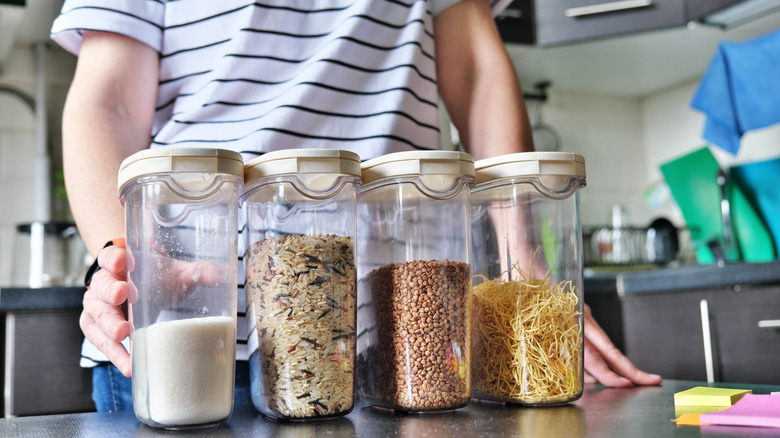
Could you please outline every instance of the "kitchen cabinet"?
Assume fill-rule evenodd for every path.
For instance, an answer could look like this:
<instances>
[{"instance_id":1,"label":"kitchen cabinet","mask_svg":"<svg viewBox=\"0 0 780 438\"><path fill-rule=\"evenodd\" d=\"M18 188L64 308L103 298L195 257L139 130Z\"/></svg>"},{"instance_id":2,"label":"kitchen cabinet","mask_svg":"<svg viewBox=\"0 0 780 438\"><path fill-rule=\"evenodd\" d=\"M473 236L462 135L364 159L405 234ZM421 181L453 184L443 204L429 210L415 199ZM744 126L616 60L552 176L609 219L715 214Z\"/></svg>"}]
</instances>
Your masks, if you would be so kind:
<instances>
[{"instance_id":1,"label":"kitchen cabinet","mask_svg":"<svg viewBox=\"0 0 780 438\"><path fill-rule=\"evenodd\" d=\"M530 45L535 43L535 32L533 0L513 0L496 18L496 22L502 41Z\"/></svg>"},{"instance_id":2,"label":"kitchen cabinet","mask_svg":"<svg viewBox=\"0 0 780 438\"><path fill-rule=\"evenodd\" d=\"M615 346L615 347L624 352L625 346L623 331L623 317L622 302L617 293L616 273L604 273L602 274L587 274L584 278L584 301L590 307L593 317Z\"/></svg>"},{"instance_id":3,"label":"kitchen cabinet","mask_svg":"<svg viewBox=\"0 0 780 438\"><path fill-rule=\"evenodd\" d=\"M773 321L780 326L780 282L741 282L733 276L731 281L718 285L697 286L681 289L671 287L665 291L643 291L635 286L629 293L622 291L622 302L625 348L625 353L640 369L659 374L666 378L706 380L707 364L705 360L705 341L711 346L714 380L718 382L751 383L780 382L780 369L777 365L777 359L780 355L780 328L771 326ZM702 267L689 270L691 276L700 275L699 280L707 281L708 271L715 271L718 267ZM708 311L704 314L711 334L708 341L702 323L702 300L706 300ZM763 265L776 269L777 262ZM697 282L695 278L683 281ZM665 275L661 269L659 277Z\"/></svg>"},{"instance_id":4,"label":"kitchen cabinet","mask_svg":"<svg viewBox=\"0 0 780 438\"><path fill-rule=\"evenodd\" d=\"M91 397L91 370L79 367L80 352L83 336L79 327L79 320L84 289L75 287L53 287L49 288L0 288L0 315L4 322L0 325L3 374L2 384L4 396L2 406L3 416L8 417L94 411L95 407Z\"/></svg>"},{"instance_id":5,"label":"kitchen cabinet","mask_svg":"<svg viewBox=\"0 0 780 438\"><path fill-rule=\"evenodd\" d=\"M690 20L700 19L711 13L718 11L741 2L741 0L686 0L687 13Z\"/></svg>"},{"instance_id":6,"label":"kitchen cabinet","mask_svg":"<svg viewBox=\"0 0 780 438\"><path fill-rule=\"evenodd\" d=\"M617 1L603 0L547 0L535 2L536 43L540 46L550 46L630 33L676 26L683 26L686 22L686 10L682 0L621 0Z\"/></svg>"},{"instance_id":7,"label":"kitchen cabinet","mask_svg":"<svg viewBox=\"0 0 780 438\"><path fill-rule=\"evenodd\" d=\"M740 2L740 0L552 0L539 1L524 0L514 0L496 19L500 34L505 42L533 45L547 47L586 41L608 37L631 34L652 30L683 26L690 21L699 20L710 14Z\"/></svg>"},{"instance_id":8,"label":"kitchen cabinet","mask_svg":"<svg viewBox=\"0 0 780 438\"><path fill-rule=\"evenodd\" d=\"M80 311L67 311L10 313L6 315L5 386L4 416L17 416L77 412L84 412L94 410L94 404L91 398L91 370L78 367L79 363L82 335L78 324Z\"/></svg>"}]
</instances>

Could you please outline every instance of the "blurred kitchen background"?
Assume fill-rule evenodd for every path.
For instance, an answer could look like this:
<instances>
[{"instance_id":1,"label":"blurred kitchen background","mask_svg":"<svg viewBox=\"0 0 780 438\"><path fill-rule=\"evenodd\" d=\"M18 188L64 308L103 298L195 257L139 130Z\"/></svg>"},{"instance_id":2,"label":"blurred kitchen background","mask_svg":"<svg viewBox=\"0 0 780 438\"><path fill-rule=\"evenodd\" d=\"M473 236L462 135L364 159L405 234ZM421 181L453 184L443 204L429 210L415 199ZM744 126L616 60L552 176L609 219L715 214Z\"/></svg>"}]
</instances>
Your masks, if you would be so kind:
<instances>
[{"instance_id":1,"label":"blurred kitchen background","mask_svg":"<svg viewBox=\"0 0 780 438\"><path fill-rule=\"evenodd\" d=\"M745 133L736 156L707 145L702 134L706 118L689 105L721 41L745 42L780 29L780 0L633 0L610 2L591 0L515 0L497 21L521 81L538 149L576 152L586 158L587 187L581 191L581 216L586 238L586 268L610 267L609 276L592 276L585 289L599 320L620 347L641 366L669 377L704 379L702 335L698 299L710 293L750 289L751 280L778 286L758 299L754 308L780 307L780 264L763 264L757 272L737 263L734 271L664 271L663 277L620 276L635 264L645 271L664 267L696 265L699 254L690 244L692 230L661 168L684 157L703 153L708 164L723 168L780 158L780 124ZM61 112L77 60L49 40L49 29L62 4L63 0L0 0L0 249L0 286L41 286L29 277L30 264L38 263L31 242L35 233L53 238L53 245L74 246L72 259L55 263L73 263L77 267L53 283L79 284L87 261L71 229L64 225L71 221L62 179ZM645 245L650 231L661 233L661 224L674 230L679 248L669 259L621 259L616 251L629 231L638 234ZM719 235L700 242L707 265L740 260L726 251L728 246L715 172L711 168L706 179L717 210L704 219ZM661 307L670 317L645 312L638 316L626 312L657 306L630 299L657 286L667 291L688 290L694 315L677 315L673 311L685 308L680 300ZM754 369L746 374L734 374L716 349L715 379L760 382ZM682 353L672 345L640 337L644 333L659 333L659 326L672 331L664 339L680 339ZM758 244L770 245L771 257L764 254L753 261L775 260L777 252L766 233ZM444 147L456 145L458 135L443 124ZM780 334L776 328L760 347L776 344L780 355ZM75 333L79 301L74 301L68 323ZM695 365L676 363L692 349L696 350ZM722 324L720 333L732 332L740 340L754 336L742 330L727 330ZM29 411L10 409L7 388L5 414L22 415ZM750 355L738 354L735 361L756 364ZM28 223L58 223L42 231ZM675 327L673 321L692 321L693 327ZM664 344L665 351L660 354L645 346ZM690 279L717 280L718 284L697 284ZM7 306L7 288L2 290L2 306ZM665 363L652 362L653 356L664 357ZM776 69L771 79L780 82L780 73ZM694 335L695 341L678 334L683 332ZM752 223L766 227L765 218ZM687 187L695 196L697 187Z\"/></svg>"},{"instance_id":2,"label":"blurred kitchen background","mask_svg":"<svg viewBox=\"0 0 780 438\"><path fill-rule=\"evenodd\" d=\"M554 149L582 154L586 158L588 187L582 192L582 223L587 228L613 224L613 214L618 208L623 226L647 227L655 217L668 218L675 226L684 227L686 222L668 189L658 166L707 145L701 136L705 116L689 107L693 95L721 40L743 41L780 29L780 8L777 1L726 1L664 0L631 9L587 17L565 17L565 9L598 1L537 2L535 21L531 1L516 1L497 19L525 92L530 119L538 127L536 139L540 149ZM49 41L49 27L63 2L59 0L0 0L0 206L0 285L14 282L14 269L23 269L19 245L26 237L17 225L37 221L68 222L70 217L62 181L60 116L77 59ZM780 125L746 133L740 151L735 157L716 148L710 148L722 167L780 157ZM759 7L722 25L702 23L713 18L712 13L727 6L750 7L757 2ZM600 20L597 26L587 25L587 18ZM42 177L40 168L51 169Z\"/></svg>"}]
</instances>

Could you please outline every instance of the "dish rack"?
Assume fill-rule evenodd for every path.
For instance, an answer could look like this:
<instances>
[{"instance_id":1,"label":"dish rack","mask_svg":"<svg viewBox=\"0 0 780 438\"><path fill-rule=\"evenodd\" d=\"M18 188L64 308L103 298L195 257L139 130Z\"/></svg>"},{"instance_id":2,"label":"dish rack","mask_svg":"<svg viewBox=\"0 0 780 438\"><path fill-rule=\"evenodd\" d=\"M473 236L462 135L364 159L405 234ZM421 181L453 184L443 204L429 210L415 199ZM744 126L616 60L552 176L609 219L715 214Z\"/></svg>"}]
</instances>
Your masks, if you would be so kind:
<instances>
[{"instance_id":1,"label":"dish rack","mask_svg":"<svg viewBox=\"0 0 780 438\"><path fill-rule=\"evenodd\" d=\"M585 267L608 266L665 265L677 261L688 251L690 236L689 230L678 228L657 228L628 226L624 227L601 226L583 227L583 259Z\"/></svg>"}]
</instances>

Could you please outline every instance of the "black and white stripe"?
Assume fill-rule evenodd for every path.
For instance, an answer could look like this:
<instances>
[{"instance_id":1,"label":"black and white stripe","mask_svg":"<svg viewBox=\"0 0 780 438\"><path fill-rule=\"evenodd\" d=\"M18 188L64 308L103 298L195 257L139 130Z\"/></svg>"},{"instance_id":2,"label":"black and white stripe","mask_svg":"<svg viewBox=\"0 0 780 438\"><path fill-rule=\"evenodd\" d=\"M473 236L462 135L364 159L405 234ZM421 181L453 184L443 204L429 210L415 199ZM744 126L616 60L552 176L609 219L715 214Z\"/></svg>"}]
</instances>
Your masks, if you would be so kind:
<instances>
[{"instance_id":1,"label":"black and white stripe","mask_svg":"<svg viewBox=\"0 0 780 438\"><path fill-rule=\"evenodd\" d=\"M219 147L239 151L246 160L271 150L307 147L338 148L355 152L365 160L392 152L417 149L439 149L439 139L433 16L460 0L194 0L67 0L52 29L52 38L68 51L78 55L83 30L98 30L124 34L150 46L160 54L161 68L151 147L167 145ZM90 345L84 349L82 364L87 365L106 358ZM490 0L495 13L503 9L510 0Z\"/></svg>"},{"instance_id":2,"label":"black and white stripe","mask_svg":"<svg viewBox=\"0 0 780 438\"><path fill-rule=\"evenodd\" d=\"M80 37L76 29L100 29L122 33L148 44L161 54L161 72L152 145L217 146L238 151L253 152L302 147L320 147L352 150L365 159L395 151L439 148L438 114L432 15L426 0L259 1L249 2L242 0L116 1L68 0L53 29L54 38L66 48L77 53Z\"/></svg>"}]
</instances>

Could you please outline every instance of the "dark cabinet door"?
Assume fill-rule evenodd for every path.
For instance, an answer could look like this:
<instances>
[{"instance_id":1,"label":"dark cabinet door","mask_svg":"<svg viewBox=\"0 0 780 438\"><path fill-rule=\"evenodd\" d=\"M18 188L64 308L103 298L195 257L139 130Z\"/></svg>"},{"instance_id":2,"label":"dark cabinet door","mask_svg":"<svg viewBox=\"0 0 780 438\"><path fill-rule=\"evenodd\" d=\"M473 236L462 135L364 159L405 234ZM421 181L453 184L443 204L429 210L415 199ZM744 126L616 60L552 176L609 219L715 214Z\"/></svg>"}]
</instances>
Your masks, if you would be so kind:
<instances>
[{"instance_id":1,"label":"dark cabinet door","mask_svg":"<svg viewBox=\"0 0 780 438\"><path fill-rule=\"evenodd\" d=\"M637 293L626 295L623 300L623 313L625 352L637 367L645 371L658 374L665 378L674 379L707 381L700 313L700 300L705 297L703 293L694 292L676 293Z\"/></svg>"},{"instance_id":2,"label":"dark cabinet door","mask_svg":"<svg viewBox=\"0 0 780 438\"><path fill-rule=\"evenodd\" d=\"M738 3L744 0L686 0L687 12L688 20L697 20L701 19L707 15L721 10Z\"/></svg>"},{"instance_id":3,"label":"dark cabinet door","mask_svg":"<svg viewBox=\"0 0 780 438\"><path fill-rule=\"evenodd\" d=\"M723 288L661 293L632 293L625 296L623 302L624 333L627 356L640 368L672 379L706 380L705 343L702 326L701 300L706 300L715 381L737 383L775 383L780 381L780 369L777 365L780 354L780 328L774 327L772 323L780 324L780 285L736 288Z\"/></svg>"},{"instance_id":4,"label":"dark cabinet door","mask_svg":"<svg viewBox=\"0 0 780 438\"><path fill-rule=\"evenodd\" d=\"M630 33L686 24L685 0L544 0L535 2L536 41L539 46L550 46Z\"/></svg>"},{"instance_id":5,"label":"dark cabinet door","mask_svg":"<svg viewBox=\"0 0 780 438\"><path fill-rule=\"evenodd\" d=\"M535 43L534 19L533 4L533 0L513 0L496 18L496 22L498 29L503 41L530 45Z\"/></svg>"},{"instance_id":6,"label":"dark cabinet door","mask_svg":"<svg viewBox=\"0 0 780 438\"><path fill-rule=\"evenodd\" d=\"M780 288L761 287L737 292L723 293L713 297L709 303L709 312L714 358L715 374L720 381L729 382L764 383L776 383L780 381L780 326Z\"/></svg>"}]
</instances>

